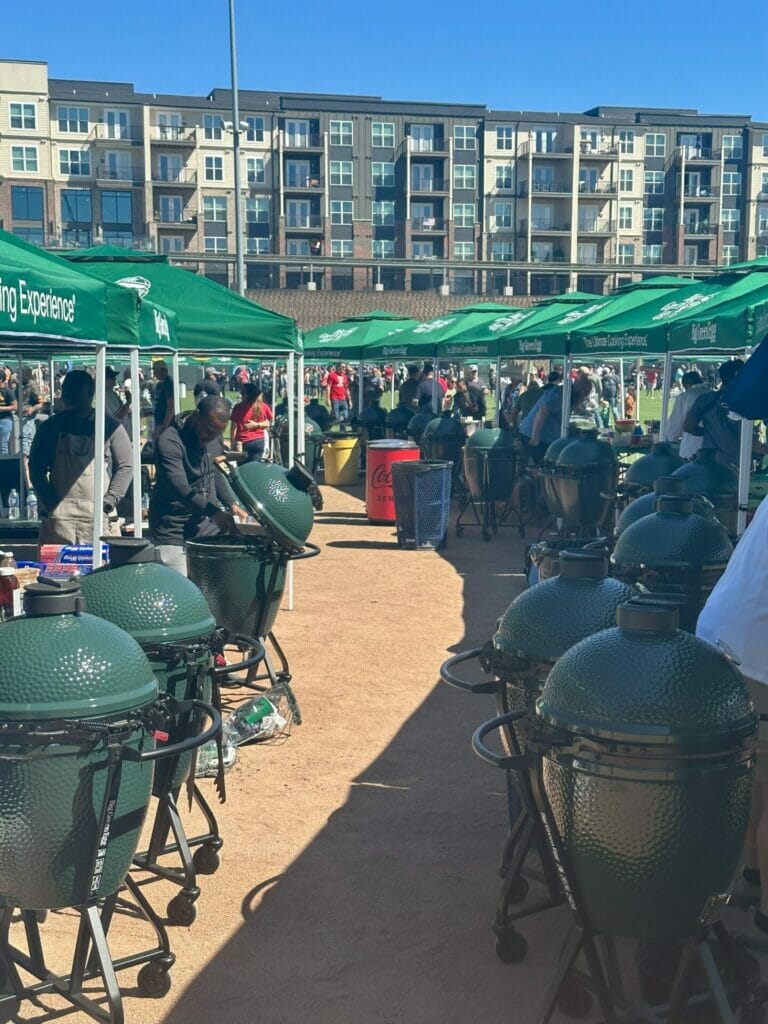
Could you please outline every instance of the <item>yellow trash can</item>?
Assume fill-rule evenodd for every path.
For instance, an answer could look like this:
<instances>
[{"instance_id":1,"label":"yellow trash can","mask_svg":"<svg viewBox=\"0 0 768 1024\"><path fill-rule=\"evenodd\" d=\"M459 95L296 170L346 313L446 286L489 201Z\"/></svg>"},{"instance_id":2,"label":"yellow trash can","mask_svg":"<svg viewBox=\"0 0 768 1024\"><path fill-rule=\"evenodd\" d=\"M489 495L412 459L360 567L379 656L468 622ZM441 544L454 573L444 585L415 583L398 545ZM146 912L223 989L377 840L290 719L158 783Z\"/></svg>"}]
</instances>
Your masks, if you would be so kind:
<instances>
[{"instance_id":1,"label":"yellow trash can","mask_svg":"<svg viewBox=\"0 0 768 1024\"><path fill-rule=\"evenodd\" d=\"M324 464L324 483L333 486L351 486L358 483L358 479L360 444L360 438L351 436L340 436L329 441L325 444L323 452Z\"/></svg>"}]
</instances>

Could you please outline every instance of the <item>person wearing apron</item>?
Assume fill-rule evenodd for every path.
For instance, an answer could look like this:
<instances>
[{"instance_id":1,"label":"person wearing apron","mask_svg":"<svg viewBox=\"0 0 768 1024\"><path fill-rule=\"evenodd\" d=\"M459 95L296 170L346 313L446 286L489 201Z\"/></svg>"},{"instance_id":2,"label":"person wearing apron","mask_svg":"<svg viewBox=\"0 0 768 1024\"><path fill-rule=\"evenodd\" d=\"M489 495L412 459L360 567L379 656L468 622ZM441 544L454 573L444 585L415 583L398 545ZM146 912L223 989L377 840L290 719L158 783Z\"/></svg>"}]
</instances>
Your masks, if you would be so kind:
<instances>
[{"instance_id":1,"label":"person wearing apron","mask_svg":"<svg viewBox=\"0 0 768 1024\"><path fill-rule=\"evenodd\" d=\"M33 441L29 458L30 479L37 494L41 513L39 544L91 544L93 539L94 498L95 415L92 406L95 389L94 379L86 371L75 370L67 374L62 385L62 412L57 413L40 426ZM131 481L131 443L124 428L111 417L105 417L105 493L101 499L105 514L110 514L124 495Z\"/></svg>"}]
</instances>

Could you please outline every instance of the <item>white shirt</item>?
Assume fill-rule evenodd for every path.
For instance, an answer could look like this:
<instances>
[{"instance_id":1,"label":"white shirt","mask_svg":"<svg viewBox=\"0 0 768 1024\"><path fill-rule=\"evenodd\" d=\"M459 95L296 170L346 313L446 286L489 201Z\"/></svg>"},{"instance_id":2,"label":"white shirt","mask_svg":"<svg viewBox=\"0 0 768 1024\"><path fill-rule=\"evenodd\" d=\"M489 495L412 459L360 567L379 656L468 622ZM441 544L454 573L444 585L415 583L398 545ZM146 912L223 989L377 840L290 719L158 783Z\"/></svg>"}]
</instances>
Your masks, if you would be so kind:
<instances>
[{"instance_id":1,"label":"white shirt","mask_svg":"<svg viewBox=\"0 0 768 1024\"><path fill-rule=\"evenodd\" d=\"M674 443L680 442L680 456L688 460L701 448L703 437L686 433L681 430L686 415L698 397L702 394L711 390L706 384L702 383L692 387L678 396L675 401L667 421L665 433L663 440Z\"/></svg>"},{"instance_id":2,"label":"white shirt","mask_svg":"<svg viewBox=\"0 0 768 1024\"><path fill-rule=\"evenodd\" d=\"M739 541L722 576L711 593L698 619L696 635L714 644L719 640L739 659L741 672L752 679L768 684L768 500L762 500L753 520Z\"/></svg>"}]
</instances>

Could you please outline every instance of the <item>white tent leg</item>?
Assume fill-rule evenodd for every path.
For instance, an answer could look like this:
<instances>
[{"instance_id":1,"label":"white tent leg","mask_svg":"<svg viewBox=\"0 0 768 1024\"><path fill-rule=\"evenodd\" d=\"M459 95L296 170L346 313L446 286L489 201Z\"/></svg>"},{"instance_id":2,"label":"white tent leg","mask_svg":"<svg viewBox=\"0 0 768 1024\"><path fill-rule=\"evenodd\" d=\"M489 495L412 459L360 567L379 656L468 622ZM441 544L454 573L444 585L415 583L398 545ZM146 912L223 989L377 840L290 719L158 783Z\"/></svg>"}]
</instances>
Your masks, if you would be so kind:
<instances>
[{"instance_id":1,"label":"white tent leg","mask_svg":"<svg viewBox=\"0 0 768 1024\"><path fill-rule=\"evenodd\" d=\"M304 355L301 353L297 355L297 404L296 457L303 462L306 458L305 402L304 385L305 368L304 365Z\"/></svg>"},{"instance_id":2,"label":"white tent leg","mask_svg":"<svg viewBox=\"0 0 768 1024\"><path fill-rule=\"evenodd\" d=\"M18 388L18 406L15 418L16 440L16 448L19 459L19 512L22 519L26 519L26 476L24 466L23 443L23 358L19 356L17 372Z\"/></svg>"},{"instance_id":3,"label":"white tent leg","mask_svg":"<svg viewBox=\"0 0 768 1024\"><path fill-rule=\"evenodd\" d=\"M390 408L393 410L396 406L395 397L395 365L393 361L392 365L391 388L391 404Z\"/></svg>"},{"instance_id":4,"label":"white tent leg","mask_svg":"<svg viewBox=\"0 0 768 1024\"><path fill-rule=\"evenodd\" d=\"M357 411L358 419L362 416L364 399L364 360L361 358L358 371L358 407ZM352 411L350 409L350 417Z\"/></svg>"},{"instance_id":5,"label":"white tent leg","mask_svg":"<svg viewBox=\"0 0 768 1024\"><path fill-rule=\"evenodd\" d=\"M179 355L177 351L172 354L172 381L173 393L174 415L178 416L181 412L181 408L180 404L181 400L179 373Z\"/></svg>"},{"instance_id":6,"label":"white tent leg","mask_svg":"<svg viewBox=\"0 0 768 1024\"><path fill-rule=\"evenodd\" d=\"M103 515L103 501L105 490L105 385L106 347L102 345L96 352L95 424L94 483L93 569L100 567L102 563L101 546Z\"/></svg>"},{"instance_id":7,"label":"white tent leg","mask_svg":"<svg viewBox=\"0 0 768 1024\"><path fill-rule=\"evenodd\" d=\"M672 366L673 362L672 353L665 353L663 370L661 414L660 423L659 440L664 439L668 417L668 411L669 397L671 388Z\"/></svg>"},{"instance_id":8,"label":"white tent leg","mask_svg":"<svg viewBox=\"0 0 768 1024\"><path fill-rule=\"evenodd\" d=\"M624 362L623 358L619 358L619 398L621 418L624 418L626 406L625 382L624 371Z\"/></svg>"},{"instance_id":9,"label":"white tent leg","mask_svg":"<svg viewBox=\"0 0 768 1024\"><path fill-rule=\"evenodd\" d=\"M738 481L738 503L737 526L737 536L741 536L746 528L746 520L749 497L753 426L753 421L746 419L742 419L740 433L739 476Z\"/></svg>"},{"instance_id":10,"label":"white tent leg","mask_svg":"<svg viewBox=\"0 0 768 1024\"><path fill-rule=\"evenodd\" d=\"M640 408L641 410L641 391L642 375L639 371L635 376L636 401L635 404L635 418L638 424L641 424Z\"/></svg>"},{"instance_id":11,"label":"white tent leg","mask_svg":"<svg viewBox=\"0 0 768 1024\"><path fill-rule=\"evenodd\" d=\"M496 426L500 425L500 417L499 419L501 400L501 370L502 360L500 354L496 360L496 373L495 396L496 420Z\"/></svg>"},{"instance_id":12,"label":"white tent leg","mask_svg":"<svg viewBox=\"0 0 768 1024\"><path fill-rule=\"evenodd\" d=\"M572 366L572 357L569 353L565 358L564 363L564 371L562 395L561 432L561 438L567 435L570 420L571 390L572 383L570 374Z\"/></svg>"},{"instance_id":13,"label":"white tent leg","mask_svg":"<svg viewBox=\"0 0 768 1024\"><path fill-rule=\"evenodd\" d=\"M142 509L141 446L141 422L140 418L141 388L139 382L139 348L132 348L130 352L131 398L132 469L133 485L133 507L134 537L139 538L143 537Z\"/></svg>"},{"instance_id":14,"label":"white tent leg","mask_svg":"<svg viewBox=\"0 0 768 1024\"><path fill-rule=\"evenodd\" d=\"M294 414L294 406L295 356L292 351L287 358L286 391L286 399L288 419L288 462L291 467L295 459L296 443L295 432L296 418ZM287 607L290 612L294 609L294 569L293 562L289 561L287 567L287 580L288 600Z\"/></svg>"},{"instance_id":15,"label":"white tent leg","mask_svg":"<svg viewBox=\"0 0 768 1024\"><path fill-rule=\"evenodd\" d=\"M432 400L433 410L436 416L440 416L440 402L439 397L441 390L438 379L439 375L439 359L436 351L433 366L434 366L432 394Z\"/></svg>"}]
</instances>

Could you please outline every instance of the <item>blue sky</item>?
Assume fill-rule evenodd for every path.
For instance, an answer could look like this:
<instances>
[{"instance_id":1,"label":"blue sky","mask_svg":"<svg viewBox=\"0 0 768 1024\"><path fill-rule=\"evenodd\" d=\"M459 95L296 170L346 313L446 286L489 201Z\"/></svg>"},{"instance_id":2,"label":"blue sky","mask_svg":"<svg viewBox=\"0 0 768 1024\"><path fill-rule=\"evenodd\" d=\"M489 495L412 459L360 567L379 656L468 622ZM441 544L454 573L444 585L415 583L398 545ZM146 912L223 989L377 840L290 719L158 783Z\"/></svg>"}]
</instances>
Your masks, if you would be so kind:
<instances>
[{"instance_id":1,"label":"blue sky","mask_svg":"<svg viewBox=\"0 0 768 1024\"><path fill-rule=\"evenodd\" d=\"M611 0L546 0L542 3L475 3L464 0L393 0L373 5L360 0L237 0L240 88L371 94L393 99L480 103L496 109L581 111L597 104L694 107L705 113L744 113L768 121L765 44L768 30L768 8L754 0L728 4L711 0ZM30 4L3 2L2 57L48 60L51 76L134 82L141 91L201 94L229 83L227 0L132 0L128 3L81 0L66 6L59 0L35 0Z\"/></svg>"}]
</instances>

